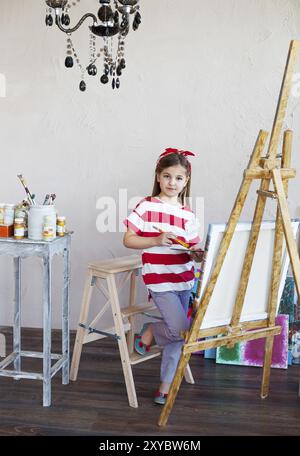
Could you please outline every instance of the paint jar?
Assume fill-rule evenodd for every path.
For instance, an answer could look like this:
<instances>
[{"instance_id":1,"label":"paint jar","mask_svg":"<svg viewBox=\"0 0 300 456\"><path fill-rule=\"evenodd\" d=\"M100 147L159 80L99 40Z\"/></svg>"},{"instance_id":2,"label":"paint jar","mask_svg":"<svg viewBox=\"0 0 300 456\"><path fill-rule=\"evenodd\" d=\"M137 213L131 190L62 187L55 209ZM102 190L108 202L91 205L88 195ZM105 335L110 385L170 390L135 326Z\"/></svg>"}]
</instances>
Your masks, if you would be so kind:
<instances>
[{"instance_id":1,"label":"paint jar","mask_svg":"<svg viewBox=\"0 0 300 456\"><path fill-rule=\"evenodd\" d=\"M25 219L26 215L25 211L23 209L17 208L15 210L15 218L21 218Z\"/></svg>"},{"instance_id":2,"label":"paint jar","mask_svg":"<svg viewBox=\"0 0 300 456\"><path fill-rule=\"evenodd\" d=\"M24 236L27 237L28 235L28 225L27 210L25 210L19 207L18 206L15 210L15 220L18 218L23 218L24 220Z\"/></svg>"},{"instance_id":3,"label":"paint jar","mask_svg":"<svg viewBox=\"0 0 300 456\"><path fill-rule=\"evenodd\" d=\"M52 226L51 225L51 215L50 217L49 215L44 217L43 234L43 240L46 241L50 241L54 239L54 231Z\"/></svg>"},{"instance_id":4,"label":"paint jar","mask_svg":"<svg viewBox=\"0 0 300 456\"><path fill-rule=\"evenodd\" d=\"M52 239L56 237L56 210L54 205L33 205L35 206L30 206L28 214L28 238L32 240L43 240L44 222L44 217L49 216L49 222L47 226L53 230L53 234Z\"/></svg>"},{"instance_id":5,"label":"paint jar","mask_svg":"<svg viewBox=\"0 0 300 456\"><path fill-rule=\"evenodd\" d=\"M14 223L14 217L15 205L13 204L5 204L4 209L4 225L13 225Z\"/></svg>"},{"instance_id":6,"label":"paint jar","mask_svg":"<svg viewBox=\"0 0 300 456\"><path fill-rule=\"evenodd\" d=\"M24 218L15 218L14 227L14 237L19 240L24 238L25 234L25 225Z\"/></svg>"},{"instance_id":7,"label":"paint jar","mask_svg":"<svg viewBox=\"0 0 300 456\"><path fill-rule=\"evenodd\" d=\"M4 209L5 205L4 203L0 203L0 225L3 224L4 224Z\"/></svg>"},{"instance_id":8,"label":"paint jar","mask_svg":"<svg viewBox=\"0 0 300 456\"><path fill-rule=\"evenodd\" d=\"M64 236L66 231L66 217L64 216L58 216L57 218L56 231L58 236Z\"/></svg>"}]
</instances>

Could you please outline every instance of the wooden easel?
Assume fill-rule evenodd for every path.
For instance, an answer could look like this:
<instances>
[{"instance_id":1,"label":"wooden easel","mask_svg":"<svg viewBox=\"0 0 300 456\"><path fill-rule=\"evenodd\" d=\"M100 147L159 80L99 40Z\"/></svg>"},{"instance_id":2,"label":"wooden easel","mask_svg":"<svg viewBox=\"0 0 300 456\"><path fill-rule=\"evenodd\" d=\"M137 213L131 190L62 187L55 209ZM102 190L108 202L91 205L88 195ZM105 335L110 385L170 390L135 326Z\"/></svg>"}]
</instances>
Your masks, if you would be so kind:
<instances>
[{"instance_id":1,"label":"wooden easel","mask_svg":"<svg viewBox=\"0 0 300 456\"><path fill-rule=\"evenodd\" d=\"M284 132L283 149L281 159L277 157L277 150L292 83L292 78L300 45L300 41L291 41L284 75L268 150L266 157L261 157L268 135L266 131L260 131L252 154L246 170L224 234L213 270L200 302L197 306L198 310L182 350L182 354L169 393L167 401L160 416L159 425L166 425L182 380L183 374L192 353L200 350L222 346L232 346L238 342L262 338L266 338L264 362L261 390L261 398L266 398L268 394L270 373L274 336L280 333L281 327L275 325L276 308L281 267L283 235L285 239L296 285L298 295L300 299L300 262L296 242L294 238L287 201L288 185L289 179L295 177L296 171L290 168L291 160L292 131L288 130ZM261 180L252 225L241 274L239 286L230 324L227 326L217 327L201 330L202 322L215 286L252 182L254 180ZM259 321L240 322L243 305L264 211L267 197L277 201L277 209L271 282L267 318ZM222 335L212 340L196 341L200 338ZM269 189L272 180L273 189Z\"/></svg>"}]
</instances>

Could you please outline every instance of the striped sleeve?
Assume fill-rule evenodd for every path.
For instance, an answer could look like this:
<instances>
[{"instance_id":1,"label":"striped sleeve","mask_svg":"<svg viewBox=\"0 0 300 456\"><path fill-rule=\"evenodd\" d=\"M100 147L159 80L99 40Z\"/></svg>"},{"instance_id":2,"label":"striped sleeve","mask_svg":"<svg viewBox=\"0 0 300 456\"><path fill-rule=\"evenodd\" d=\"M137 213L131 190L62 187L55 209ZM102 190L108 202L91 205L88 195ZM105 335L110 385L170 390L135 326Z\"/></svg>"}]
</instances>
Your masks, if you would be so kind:
<instances>
[{"instance_id":1,"label":"striped sleeve","mask_svg":"<svg viewBox=\"0 0 300 456\"><path fill-rule=\"evenodd\" d=\"M200 225L199 221L195 216L193 213L191 219L187 221L185 225L186 235L186 239L189 244L189 248L190 247L199 243L200 241L199 233Z\"/></svg>"},{"instance_id":2,"label":"striped sleeve","mask_svg":"<svg viewBox=\"0 0 300 456\"><path fill-rule=\"evenodd\" d=\"M146 210L145 198L143 200L139 202L135 208L124 221L125 226L133 231L138 235L141 236L144 231L144 217Z\"/></svg>"}]
</instances>

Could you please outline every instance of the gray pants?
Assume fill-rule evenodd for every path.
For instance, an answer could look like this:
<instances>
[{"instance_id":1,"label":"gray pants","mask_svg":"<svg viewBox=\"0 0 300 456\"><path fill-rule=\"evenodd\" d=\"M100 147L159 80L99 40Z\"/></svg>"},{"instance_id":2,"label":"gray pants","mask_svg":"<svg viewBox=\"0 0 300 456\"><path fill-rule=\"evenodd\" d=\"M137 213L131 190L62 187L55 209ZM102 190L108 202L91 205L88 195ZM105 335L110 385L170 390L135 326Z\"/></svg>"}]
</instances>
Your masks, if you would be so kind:
<instances>
[{"instance_id":1,"label":"gray pants","mask_svg":"<svg viewBox=\"0 0 300 456\"><path fill-rule=\"evenodd\" d=\"M150 293L155 304L159 310L164 321L153 323L153 334L157 345L163 348L161 366L160 377L162 382L171 383L175 374L178 363L181 353L181 348L184 342L180 335L181 332L189 329L189 325L190 323L187 317L187 312L191 290L179 291L156 292L150 291Z\"/></svg>"}]
</instances>

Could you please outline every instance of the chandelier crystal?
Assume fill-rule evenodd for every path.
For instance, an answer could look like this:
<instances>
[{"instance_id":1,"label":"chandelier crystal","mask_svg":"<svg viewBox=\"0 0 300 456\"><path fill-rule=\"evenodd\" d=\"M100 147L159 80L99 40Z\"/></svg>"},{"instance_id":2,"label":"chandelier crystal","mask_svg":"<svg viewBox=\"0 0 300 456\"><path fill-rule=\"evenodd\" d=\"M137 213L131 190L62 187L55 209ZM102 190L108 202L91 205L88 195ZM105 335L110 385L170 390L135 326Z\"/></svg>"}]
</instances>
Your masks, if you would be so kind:
<instances>
[{"instance_id":1,"label":"chandelier crystal","mask_svg":"<svg viewBox=\"0 0 300 456\"><path fill-rule=\"evenodd\" d=\"M65 64L66 68L71 68L76 64L80 70L81 78L79 85L79 90L86 91L86 75L95 76L101 71L100 81L103 85L111 82L112 89L118 89L120 86L120 78L126 66L125 53L125 41L131 26L131 17L133 17L132 24L132 29L137 30L141 22L141 18L139 0L98 0L100 7L96 15L92 13L85 13L74 27L70 27L70 10L76 6L81 0L45 0L46 4L46 17L45 22L47 26L51 26L55 23L58 28L67 35ZM93 19L90 27L89 42L89 60L87 64L82 63L72 41L72 33L76 31L89 18ZM102 37L104 43L100 48L96 49L96 37ZM117 44L114 43L114 36L117 36ZM102 57L103 61L102 64L98 62Z\"/></svg>"}]
</instances>

